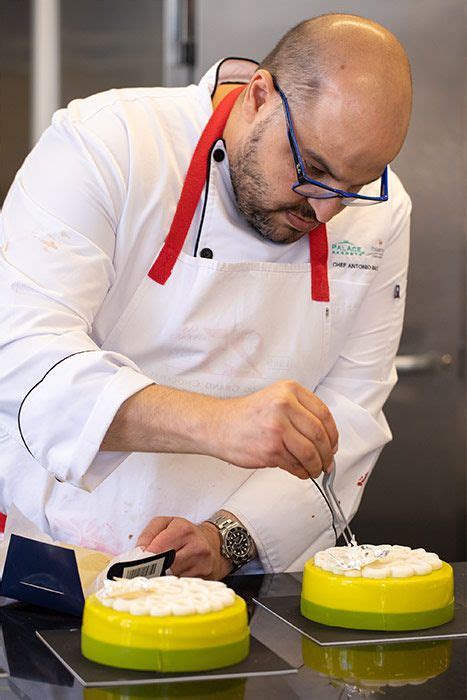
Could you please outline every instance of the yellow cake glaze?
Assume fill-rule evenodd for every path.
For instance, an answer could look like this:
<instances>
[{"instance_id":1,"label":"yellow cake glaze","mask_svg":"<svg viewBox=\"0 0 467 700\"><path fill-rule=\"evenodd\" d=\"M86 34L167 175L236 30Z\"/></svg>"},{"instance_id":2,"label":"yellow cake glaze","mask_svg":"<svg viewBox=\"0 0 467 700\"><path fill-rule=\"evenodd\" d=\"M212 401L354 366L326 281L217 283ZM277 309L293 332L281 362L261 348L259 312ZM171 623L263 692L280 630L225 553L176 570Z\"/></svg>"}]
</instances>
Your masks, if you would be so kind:
<instances>
[{"instance_id":1,"label":"yellow cake glaze","mask_svg":"<svg viewBox=\"0 0 467 700\"><path fill-rule=\"evenodd\" d=\"M414 575L405 577L367 578L363 575L351 576L324 570L316 565L313 558L305 564L302 588L301 605L301 613L310 619L327 625L361 629L398 630L423 629L443 624L453 618L454 609L453 582L453 572L451 566L444 562L440 562L440 568L423 575Z\"/></svg>"},{"instance_id":2,"label":"yellow cake glaze","mask_svg":"<svg viewBox=\"0 0 467 700\"><path fill-rule=\"evenodd\" d=\"M205 613L160 615L132 614L128 611L116 610L103 604L96 594L86 600L82 628L82 653L88 659L108 665L143 670L176 671L206 670L238 663L247 656L249 649L249 632L246 607L244 600L232 593L233 602L222 609Z\"/></svg>"}]
</instances>

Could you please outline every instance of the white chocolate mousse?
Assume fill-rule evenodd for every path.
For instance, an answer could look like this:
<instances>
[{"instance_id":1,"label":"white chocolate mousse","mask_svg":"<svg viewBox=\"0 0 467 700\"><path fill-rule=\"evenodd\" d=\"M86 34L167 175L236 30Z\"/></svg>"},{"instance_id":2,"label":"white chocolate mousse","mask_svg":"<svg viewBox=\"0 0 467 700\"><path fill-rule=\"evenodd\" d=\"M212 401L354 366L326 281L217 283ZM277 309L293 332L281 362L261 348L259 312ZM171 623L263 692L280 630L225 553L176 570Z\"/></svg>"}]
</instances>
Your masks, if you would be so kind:
<instances>
[{"instance_id":1,"label":"white chocolate mousse","mask_svg":"<svg viewBox=\"0 0 467 700\"><path fill-rule=\"evenodd\" d=\"M105 580L104 588L97 592L96 597L105 606L121 612L127 612L133 615L141 615L160 616L175 615L179 616L208 613L221 610L232 605L235 601L235 593L222 582L186 577L165 576L148 579L143 577L128 579Z\"/></svg>"},{"instance_id":2,"label":"white chocolate mousse","mask_svg":"<svg viewBox=\"0 0 467 700\"><path fill-rule=\"evenodd\" d=\"M334 574L352 577L377 578L404 578L412 576L422 576L442 567L442 562L436 553L428 552L423 548L413 549L406 546L394 545L355 545L357 546L334 547L318 552L314 557L314 562L317 567Z\"/></svg>"}]
</instances>

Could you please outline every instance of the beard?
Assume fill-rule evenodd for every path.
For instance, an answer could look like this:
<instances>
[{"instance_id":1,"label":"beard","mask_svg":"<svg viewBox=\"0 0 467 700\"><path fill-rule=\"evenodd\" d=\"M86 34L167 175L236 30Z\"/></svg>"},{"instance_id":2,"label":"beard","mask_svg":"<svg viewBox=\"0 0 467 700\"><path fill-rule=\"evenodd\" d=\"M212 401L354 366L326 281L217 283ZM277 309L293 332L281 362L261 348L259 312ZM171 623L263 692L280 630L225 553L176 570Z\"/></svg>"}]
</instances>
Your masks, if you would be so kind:
<instances>
[{"instance_id":1,"label":"beard","mask_svg":"<svg viewBox=\"0 0 467 700\"><path fill-rule=\"evenodd\" d=\"M305 233L294 228L283 219L279 214L289 211L304 219L310 220L310 229L314 228L318 222L314 211L305 198L300 203L280 206L272 202L268 194L267 180L261 172L259 165L260 161L267 161L267 154L259 155L263 133L274 116L270 115L266 120L257 125L252 135L238 145L235 153L231 155L229 163L231 180L237 207L244 218L262 237L272 242L286 244L294 242L302 237Z\"/></svg>"}]
</instances>

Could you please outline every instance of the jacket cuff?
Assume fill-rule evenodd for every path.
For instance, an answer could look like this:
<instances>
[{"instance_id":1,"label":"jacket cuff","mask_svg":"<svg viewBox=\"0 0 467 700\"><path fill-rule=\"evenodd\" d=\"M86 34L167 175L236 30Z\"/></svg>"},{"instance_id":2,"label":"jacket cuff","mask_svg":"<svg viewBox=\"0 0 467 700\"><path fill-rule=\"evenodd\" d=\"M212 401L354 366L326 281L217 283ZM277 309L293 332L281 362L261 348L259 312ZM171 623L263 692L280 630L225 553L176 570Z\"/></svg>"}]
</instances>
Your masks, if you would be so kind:
<instances>
[{"instance_id":1,"label":"jacket cuff","mask_svg":"<svg viewBox=\"0 0 467 700\"><path fill-rule=\"evenodd\" d=\"M152 379L142 374L135 368L128 366L116 366L116 353L110 360L109 355L104 359L99 351L74 354L56 367L28 394L23 403L19 420L21 436L26 447L32 456L59 481L65 481L81 489L92 491L129 455L125 452L99 452L102 441L116 413L125 400L142 389L154 383ZM66 381L71 374L74 378L74 395L66 397ZM81 381L76 385L81 373Z\"/></svg>"},{"instance_id":2,"label":"jacket cuff","mask_svg":"<svg viewBox=\"0 0 467 700\"><path fill-rule=\"evenodd\" d=\"M247 529L255 542L264 573L274 573L293 570L293 564L300 558L309 559L315 552L335 544L335 535L330 509L317 485L311 480L303 481L283 470L266 468L256 471L233 495L222 507L235 515Z\"/></svg>"}]
</instances>

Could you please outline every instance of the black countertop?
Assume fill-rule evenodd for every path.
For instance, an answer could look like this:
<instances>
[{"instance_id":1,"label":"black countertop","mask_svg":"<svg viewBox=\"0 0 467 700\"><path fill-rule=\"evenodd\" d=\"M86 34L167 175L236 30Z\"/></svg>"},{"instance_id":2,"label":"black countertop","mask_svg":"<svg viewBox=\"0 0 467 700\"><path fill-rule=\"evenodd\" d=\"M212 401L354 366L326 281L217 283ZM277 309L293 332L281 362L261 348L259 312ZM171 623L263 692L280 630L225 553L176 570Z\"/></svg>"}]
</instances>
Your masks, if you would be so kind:
<instances>
[{"instance_id":1,"label":"black countertop","mask_svg":"<svg viewBox=\"0 0 467 700\"><path fill-rule=\"evenodd\" d=\"M330 658L329 650L312 644L299 633L254 603L251 598L261 596L287 596L301 593L301 573L231 577L225 581L246 599L251 619L251 631L254 636L299 670L297 674L222 681L205 681L136 686L117 689L83 688L35 636L35 630L74 627L80 622L75 618L0 598L0 699L20 698L66 700L129 700L133 698L210 698L216 700L291 700L298 698L325 700L355 700L359 698L393 698L412 700L465 700L467 696L466 671L467 640L456 640L427 643L426 647L411 643L397 649L395 644L366 649L372 655L372 665L378 667L377 679L371 684L357 681L348 669L353 649L333 647ZM456 600L465 604L467 563L454 564L456 587ZM340 668L331 678L323 669L331 663ZM388 681L395 668L399 668L399 677ZM420 659L431 659L426 664ZM439 652L439 663L435 660Z\"/></svg>"}]
</instances>

